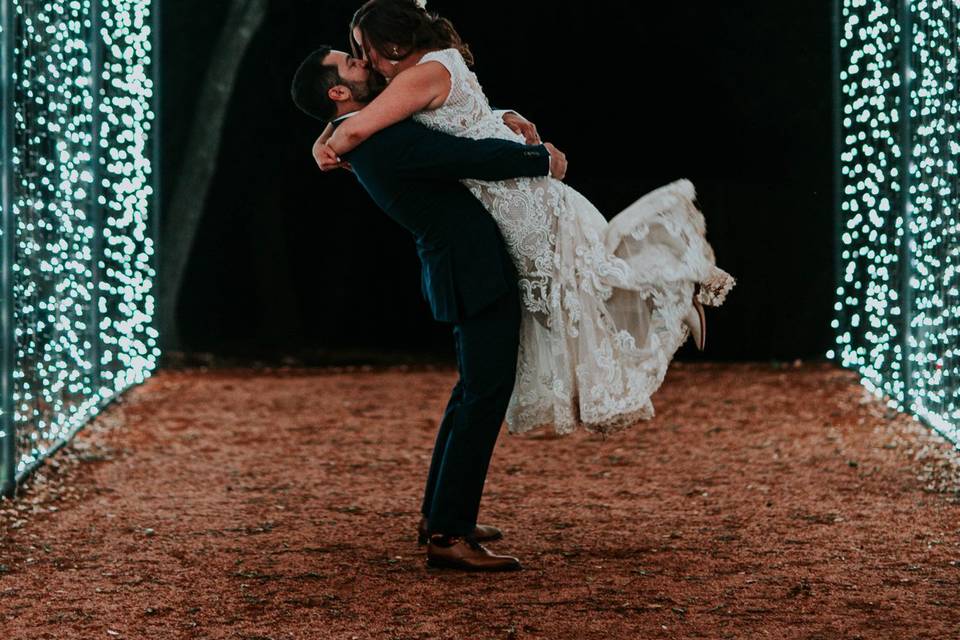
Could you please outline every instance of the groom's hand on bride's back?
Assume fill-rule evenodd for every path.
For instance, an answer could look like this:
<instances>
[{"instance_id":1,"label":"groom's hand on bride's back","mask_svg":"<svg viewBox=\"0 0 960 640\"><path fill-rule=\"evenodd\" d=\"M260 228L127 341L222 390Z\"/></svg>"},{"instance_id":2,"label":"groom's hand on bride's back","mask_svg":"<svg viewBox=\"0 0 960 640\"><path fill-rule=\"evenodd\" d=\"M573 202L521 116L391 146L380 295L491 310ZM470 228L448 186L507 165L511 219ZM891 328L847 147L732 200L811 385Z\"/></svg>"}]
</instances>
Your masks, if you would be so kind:
<instances>
[{"instance_id":1,"label":"groom's hand on bride's back","mask_svg":"<svg viewBox=\"0 0 960 640\"><path fill-rule=\"evenodd\" d=\"M544 146L550 154L550 176L560 180L564 179L567 168L567 162L565 154L558 149L551 143L545 141Z\"/></svg>"}]
</instances>

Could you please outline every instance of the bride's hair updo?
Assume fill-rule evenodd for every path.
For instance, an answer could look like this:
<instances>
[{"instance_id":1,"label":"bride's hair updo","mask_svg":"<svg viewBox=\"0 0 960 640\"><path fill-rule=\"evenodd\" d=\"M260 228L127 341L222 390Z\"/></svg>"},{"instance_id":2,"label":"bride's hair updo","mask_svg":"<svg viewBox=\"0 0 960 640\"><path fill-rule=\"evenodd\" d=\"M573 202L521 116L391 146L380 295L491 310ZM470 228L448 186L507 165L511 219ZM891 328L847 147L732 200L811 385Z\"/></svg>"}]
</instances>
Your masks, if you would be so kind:
<instances>
[{"instance_id":1,"label":"bride's hair updo","mask_svg":"<svg viewBox=\"0 0 960 640\"><path fill-rule=\"evenodd\" d=\"M389 60L400 60L415 50L454 48L458 49L469 67L474 63L472 54L450 21L421 7L416 0L369 0L356 11L350 25L349 39L354 57L361 57L362 53L353 35L354 29L358 27L363 35L365 47L374 49L382 57Z\"/></svg>"}]
</instances>

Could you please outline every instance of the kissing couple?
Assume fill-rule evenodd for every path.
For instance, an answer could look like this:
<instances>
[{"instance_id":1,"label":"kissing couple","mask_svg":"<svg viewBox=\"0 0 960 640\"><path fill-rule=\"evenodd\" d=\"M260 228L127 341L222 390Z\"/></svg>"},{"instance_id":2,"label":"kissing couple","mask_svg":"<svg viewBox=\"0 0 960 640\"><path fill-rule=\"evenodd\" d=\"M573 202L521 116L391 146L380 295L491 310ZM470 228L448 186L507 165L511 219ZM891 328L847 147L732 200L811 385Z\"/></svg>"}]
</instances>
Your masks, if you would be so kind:
<instances>
[{"instance_id":1,"label":"kissing couple","mask_svg":"<svg viewBox=\"0 0 960 640\"><path fill-rule=\"evenodd\" d=\"M518 558L494 553L481 543L503 537L499 528L477 523L480 500L492 453L504 418L512 435L548 427L561 436L582 429L608 435L655 416L650 397L660 387L675 352L691 336L702 351L707 333L703 306L721 306L736 280L716 265L692 182L683 178L648 193L608 221L585 197L563 182L567 157L550 143L541 143L536 127L517 113L492 109L472 68L473 56L449 20L427 10L418 0L369 0L354 14L350 27L350 53L323 46L309 54L293 75L291 94L299 109L328 125L311 150L320 170L350 169L381 210L413 234L422 265L421 288L436 321L452 324L459 375L439 427L422 502L418 541L427 545L428 566L491 571L521 569Z\"/></svg>"}]
</instances>

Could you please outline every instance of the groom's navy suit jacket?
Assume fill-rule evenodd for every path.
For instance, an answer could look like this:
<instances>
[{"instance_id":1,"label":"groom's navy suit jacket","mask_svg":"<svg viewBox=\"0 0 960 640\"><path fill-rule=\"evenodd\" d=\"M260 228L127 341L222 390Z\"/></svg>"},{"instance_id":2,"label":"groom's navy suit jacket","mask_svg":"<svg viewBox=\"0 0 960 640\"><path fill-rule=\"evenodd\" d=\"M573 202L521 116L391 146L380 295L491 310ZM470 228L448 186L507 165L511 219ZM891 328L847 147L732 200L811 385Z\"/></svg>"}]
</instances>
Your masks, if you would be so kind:
<instances>
[{"instance_id":1,"label":"groom's navy suit jacket","mask_svg":"<svg viewBox=\"0 0 960 640\"><path fill-rule=\"evenodd\" d=\"M342 157L350 163L360 182L381 209L413 234L422 265L421 288L436 320L457 323L479 311L506 293L516 290L517 275L497 225L484 207L459 180L464 178L499 180L517 177L547 176L549 172L549 153L543 145L531 146L504 140L471 140L439 132L407 119L380 131Z\"/></svg>"}]
</instances>

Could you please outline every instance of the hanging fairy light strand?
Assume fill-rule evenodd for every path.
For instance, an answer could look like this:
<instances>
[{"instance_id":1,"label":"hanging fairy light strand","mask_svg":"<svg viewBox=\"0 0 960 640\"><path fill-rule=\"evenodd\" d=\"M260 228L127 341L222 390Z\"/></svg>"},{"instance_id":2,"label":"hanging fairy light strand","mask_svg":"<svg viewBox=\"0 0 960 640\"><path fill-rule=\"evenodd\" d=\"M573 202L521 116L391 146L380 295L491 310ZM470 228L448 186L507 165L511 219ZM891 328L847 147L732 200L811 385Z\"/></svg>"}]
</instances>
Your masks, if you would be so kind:
<instances>
[{"instance_id":1,"label":"hanging fairy light strand","mask_svg":"<svg viewBox=\"0 0 960 640\"><path fill-rule=\"evenodd\" d=\"M957 163L960 158L958 119L959 104L957 91L959 42L956 23L960 20L960 1L918 0L911 4L911 25L909 113L911 125L908 192L911 205L910 230L913 241L910 245L912 267L910 283L912 298L908 353L911 359L912 387L916 390L909 408L960 444L960 386L956 383L960 370L958 322L960 311L960 273L960 225Z\"/></svg>"},{"instance_id":2,"label":"hanging fairy light strand","mask_svg":"<svg viewBox=\"0 0 960 640\"><path fill-rule=\"evenodd\" d=\"M99 0L102 4L102 78L99 105L100 125L98 135L102 152L99 156L98 175L102 178L101 197L98 204L103 212L102 252L104 265L100 279L100 337L102 348L101 367L104 385L118 394L130 385L141 382L155 366L159 353L157 331L151 324L154 314L154 284L156 275L151 267L155 239L151 237L148 216L153 193L150 158L154 115L153 109L151 5L150 0Z\"/></svg>"},{"instance_id":3,"label":"hanging fairy light strand","mask_svg":"<svg viewBox=\"0 0 960 640\"><path fill-rule=\"evenodd\" d=\"M132 385L144 381L156 367L159 354L157 330L152 326L154 313L155 251L152 224L153 82L151 1L143 0L0 0L6 3L4 36L10 117L7 144L11 160L6 170L9 210L2 212L14 244L9 260L13 335L3 338L12 351L13 370L6 372L13 398L11 415L5 415L5 434L15 434L16 470L18 479L57 446L69 439L102 405Z\"/></svg>"},{"instance_id":4,"label":"hanging fairy light strand","mask_svg":"<svg viewBox=\"0 0 960 640\"><path fill-rule=\"evenodd\" d=\"M841 0L839 21L840 191L840 273L834 308L835 347L825 355L859 372L864 385L890 405L923 419L953 441L960 443L958 331L958 263L960 259L960 218L958 214L958 102L957 84L960 8L959 0Z\"/></svg>"}]
</instances>

